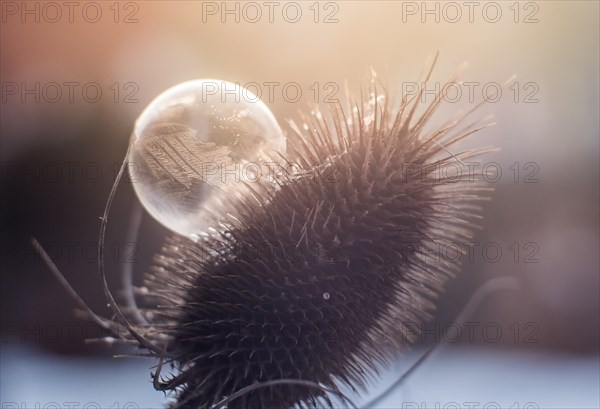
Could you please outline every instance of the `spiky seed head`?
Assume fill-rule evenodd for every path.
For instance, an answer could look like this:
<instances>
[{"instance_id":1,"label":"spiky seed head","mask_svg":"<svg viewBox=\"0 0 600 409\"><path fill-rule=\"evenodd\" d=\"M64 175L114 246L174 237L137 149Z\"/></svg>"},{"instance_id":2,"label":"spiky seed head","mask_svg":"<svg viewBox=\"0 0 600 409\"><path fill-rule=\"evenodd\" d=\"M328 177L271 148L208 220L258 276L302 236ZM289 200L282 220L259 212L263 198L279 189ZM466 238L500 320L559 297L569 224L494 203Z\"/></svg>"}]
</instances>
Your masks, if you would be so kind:
<instances>
[{"instance_id":1,"label":"spiky seed head","mask_svg":"<svg viewBox=\"0 0 600 409\"><path fill-rule=\"evenodd\" d=\"M459 164L466 158L481 154L482 149L453 154L454 145L474 130L474 125L462 126L462 119L427 132L424 128L442 98L424 106L419 95L396 106L372 84L368 101L354 102L349 109L334 105L328 114L317 111L300 126L293 126L288 139L288 161L295 171L280 175L279 185L255 187L256 194L245 202L233 204L235 217L228 220L218 231L196 243L177 235L169 238L146 276L149 297L160 300L154 313L155 322L138 330L162 345L161 359L174 367L176 375L161 385L176 392L175 408L208 408L245 387L270 380L285 379L310 380L336 391L344 384L359 390L380 364L387 365L417 334L415 330L434 310L433 300L460 265L426 253L435 243L468 240L472 233L471 221L478 216L481 185L474 182L473 173L468 178L444 175L439 169ZM227 404L229 408L270 408L315 407L330 400L322 390L291 384L280 384L256 389Z\"/></svg>"}]
</instances>

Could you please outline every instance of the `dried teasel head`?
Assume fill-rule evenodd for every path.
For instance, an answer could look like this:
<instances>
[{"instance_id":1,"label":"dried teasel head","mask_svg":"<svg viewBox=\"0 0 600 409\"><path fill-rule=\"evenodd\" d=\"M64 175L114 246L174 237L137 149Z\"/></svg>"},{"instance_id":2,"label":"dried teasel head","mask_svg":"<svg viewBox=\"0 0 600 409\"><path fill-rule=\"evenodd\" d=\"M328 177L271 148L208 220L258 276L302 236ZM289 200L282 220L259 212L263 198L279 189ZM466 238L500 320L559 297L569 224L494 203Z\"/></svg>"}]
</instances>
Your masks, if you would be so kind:
<instances>
[{"instance_id":1,"label":"dried teasel head","mask_svg":"<svg viewBox=\"0 0 600 409\"><path fill-rule=\"evenodd\" d=\"M486 189L472 172L459 177L438 172L440 168L461 165L463 160L475 157L490 149L454 151L458 143L486 125L465 122L468 114L429 131L428 123L443 98L424 104L420 93L395 106L374 80L365 100L352 100L348 107L334 106L327 112L316 111L299 126L292 126L285 159L295 171L280 173L276 186L254 187L255 193L247 199L233 203L235 216L196 243L177 234L169 237L145 277L146 293L144 303L151 307L152 319L144 312L118 311L117 317L126 327L105 320L101 321L121 339L147 349L161 360L155 378L155 388L175 391L174 408L263 408L322 407L345 386L360 390L379 365L387 365L410 343L418 324L429 318L434 308L434 299L461 266L436 257L423 256L423 252L437 242L456 242L470 239ZM173 374L165 375L168 366Z\"/></svg>"}]
</instances>

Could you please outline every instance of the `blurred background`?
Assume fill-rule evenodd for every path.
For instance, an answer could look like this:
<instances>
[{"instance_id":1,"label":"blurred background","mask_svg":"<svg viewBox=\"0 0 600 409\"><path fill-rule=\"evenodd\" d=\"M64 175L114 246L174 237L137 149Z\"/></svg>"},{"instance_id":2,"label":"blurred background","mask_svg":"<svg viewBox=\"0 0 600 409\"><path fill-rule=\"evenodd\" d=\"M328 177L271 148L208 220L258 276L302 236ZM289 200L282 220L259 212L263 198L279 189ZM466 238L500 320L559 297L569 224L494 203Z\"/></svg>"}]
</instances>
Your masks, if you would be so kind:
<instances>
[{"instance_id":1,"label":"blurred background","mask_svg":"<svg viewBox=\"0 0 600 409\"><path fill-rule=\"evenodd\" d=\"M2 1L1 45L1 284L0 401L3 408L69 407L68 401L95 407L161 407L167 400L151 388L149 360L111 357L129 351L83 342L101 334L98 328L74 314L74 304L33 251L28 238L37 237L78 292L98 313L108 314L96 271L96 245L102 212L137 116L154 97L172 85L195 78L215 78L255 86L282 126L316 104L344 98L345 83L353 91L367 84L372 67L392 96L410 93L431 56L440 53L429 90L443 84L465 60L468 64L459 96L453 95L431 121L434 125L470 108L515 74L515 82L475 115L493 114L497 126L483 131L468 143L472 146L494 145L501 149L483 160L495 172L493 200L485 205L484 227L477 235L461 274L439 301L439 311L414 352L386 374L370 393L383 388L452 322L478 286L495 277L516 277L520 283L518 290L500 291L487 297L471 318L473 330L453 337L380 407L578 407L600 407L599 320L599 3L594 1L454 2L354 1L314 2L37 2ZM108 263L111 280L118 289L118 260L133 262L138 280L168 232L147 215L141 224L142 240L133 248L126 241L126 225L135 196L127 180L119 188L108 228Z\"/></svg>"}]
</instances>

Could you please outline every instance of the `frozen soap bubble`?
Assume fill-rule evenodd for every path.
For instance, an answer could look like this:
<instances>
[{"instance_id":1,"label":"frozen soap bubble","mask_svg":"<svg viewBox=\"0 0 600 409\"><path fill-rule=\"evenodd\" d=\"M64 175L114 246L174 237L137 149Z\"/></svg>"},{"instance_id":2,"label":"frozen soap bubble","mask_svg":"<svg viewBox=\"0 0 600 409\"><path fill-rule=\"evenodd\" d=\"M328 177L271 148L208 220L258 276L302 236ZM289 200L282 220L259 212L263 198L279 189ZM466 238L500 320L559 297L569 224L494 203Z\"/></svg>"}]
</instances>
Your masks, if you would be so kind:
<instances>
[{"instance_id":1,"label":"frozen soap bubble","mask_svg":"<svg viewBox=\"0 0 600 409\"><path fill-rule=\"evenodd\" d=\"M135 191L146 210L157 220L172 231L193 238L205 232L208 227L215 226L218 218L227 214L225 199L240 198L249 193L248 185L272 175L274 166L278 159L277 152L284 153L286 146L285 137L273 114L260 99L243 87L226 81L205 79L185 82L168 89L151 102L136 121L129 158L129 170Z\"/></svg>"}]
</instances>

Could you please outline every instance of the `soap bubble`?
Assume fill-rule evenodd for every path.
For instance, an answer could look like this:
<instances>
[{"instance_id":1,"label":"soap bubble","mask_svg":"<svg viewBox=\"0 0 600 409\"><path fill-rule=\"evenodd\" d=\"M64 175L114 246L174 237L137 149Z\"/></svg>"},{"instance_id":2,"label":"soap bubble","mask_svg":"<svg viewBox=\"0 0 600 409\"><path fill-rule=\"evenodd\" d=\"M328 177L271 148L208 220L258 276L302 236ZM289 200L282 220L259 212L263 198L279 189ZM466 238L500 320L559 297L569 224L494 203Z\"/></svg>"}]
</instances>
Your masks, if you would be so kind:
<instances>
[{"instance_id":1,"label":"soap bubble","mask_svg":"<svg viewBox=\"0 0 600 409\"><path fill-rule=\"evenodd\" d=\"M205 79L185 82L168 89L151 102L136 121L129 158L129 170L135 191L146 210L157 220L172 231L193 238L202 234L228 212L225 203L233 198L238 199L249 193L248 186L262 179L273 177L274 164L278 162L277 152L284 153L286 146L285 137L273 114L259 98L243 87L226 81Z\"/></svg>"}]
</instances>

